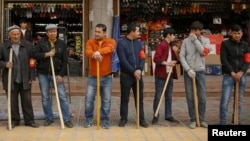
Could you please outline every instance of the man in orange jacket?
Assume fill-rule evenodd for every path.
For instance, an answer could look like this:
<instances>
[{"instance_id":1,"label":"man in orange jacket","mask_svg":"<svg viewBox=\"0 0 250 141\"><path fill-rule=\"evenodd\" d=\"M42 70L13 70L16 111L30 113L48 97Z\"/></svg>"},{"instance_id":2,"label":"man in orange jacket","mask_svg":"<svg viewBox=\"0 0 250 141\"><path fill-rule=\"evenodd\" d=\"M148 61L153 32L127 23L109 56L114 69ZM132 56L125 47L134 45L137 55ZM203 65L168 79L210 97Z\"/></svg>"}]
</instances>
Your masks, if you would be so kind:
<instances>
[{"instance_id":1,"label":"man in orange jacket","mask_svg":"<svg viewBox=\"0 0 250 141\"><path fill-rule=\"evenodd\" d=\"M83 126L87 128L91 126L93 119L94 113L93 115L94 109L94 102L96 94L97 88L97 73L99 73L100 79L100 84L101 106L101 114L102 127L106 129L110 128L109 127L109 116L111 104L112 84L112 55L115 48L115 40L114 40L110 38L106 37L106 32L107 28L106 25L102 24L97 24L95 28L95 38L91 39L87 41L86 46L85 52L86 54L90 59L90 66L88 79L87 86L87 90L85 98L85 116L86 120ZM100 66L99 72L97 72L97 63L99 63L99 68Z\"/></svg>"}]
</instances>

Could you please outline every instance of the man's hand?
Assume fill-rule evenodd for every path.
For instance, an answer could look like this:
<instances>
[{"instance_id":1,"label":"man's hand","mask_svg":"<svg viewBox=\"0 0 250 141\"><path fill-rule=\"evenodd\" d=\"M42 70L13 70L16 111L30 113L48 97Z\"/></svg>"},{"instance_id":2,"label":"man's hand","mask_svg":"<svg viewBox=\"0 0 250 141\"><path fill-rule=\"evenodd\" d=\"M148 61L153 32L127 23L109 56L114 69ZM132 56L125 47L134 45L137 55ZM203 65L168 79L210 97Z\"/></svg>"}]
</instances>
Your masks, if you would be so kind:
<instances>
[{"instance_id":1,"label":"man's hand","mask_svg":"<svg viewBox=\"0 0 250 141\"><path fill-rule=\"evenodd\" d=\"M191 41L195 42L193 41L197 40L197 36L193 33L190 33L189 35L189 39L190 37Z\"/></svg>"},{"instance_id":2,"label":"man's hand","mask_svg":"<svg viewBox=\"0 0 250 141\"><path fill-rule=\"evenodd\" d=\"M63 82L63 77L62 77L58 75L57 77L56 75L56 80L58 84L59 82L59 84Z\"/></svg>"},{"instance_id":3,"label":"man's hand","mask_svg":"<svg viewBox=\"0 0 250 141\"><path fill-rule=\"evenodd\" d=\"M236 73L232 72L231 74L234 80L238 82L239 82L243 74L243 73L244 72L240 71Z\"/></svg>"},{"instance_id":4,"label":"man's hand","mask_svg":"<svg viewBox=\"0 0 250 141\"><path fill-rule=\"evenodd\" d=\"M171 63L170 61L168 66L173 67L176 65L177 61L171 61Z\"/></svg>"},{"instance_id":5,"label":"man's hand","mask_svg":"<svg viewBox=\"0 0 250 141\"><path fill-rule=\"evenodd\" d=\"M11 62L7 62L6 64L6 68L10 68L8 69L13 68L13 63Z\"/></svg>"},{"instance_id":6,"label":"man's hand","mask_svg":"<svg viewBox=\"0 0 250 141\"><path fill-rule=\"evenodd\" d=\"M195 78L196 74L196 72L195 71L191 69L191 70L188 71L188 73L189 77L194 78Z\"/></svg>"},{"instance_id":7,"label":"man's hand","mask_svg":"<svg viewBox=\"0 0 250 141\"><path fill-rule=\"evenodd\" d=\"M171 66L169 67L174 67L176 65L177 61L173 61L167 62L168 61L164 61L163 60L162 65Z\"/></svg>"},{"instance_id":8,"label":"man's hand","mask_svg":"<svg viewBox=\"0 0 250 141\"><path fill-rule=\"evenodd\" d=\"M55 54L55 52L51 50L52 51L50 51L46 53L45 54L45 58L49 57L53 57Z\"/></svg>"},{"instance_id":9,"label":"man's hand","mask_svg":"<svg viewBox=\"0 0 250 141\"><path fill-rule=\"evenodd\" d=\"M134 74L135 78L138 80L140 80L141 76L141 72L142 74L141 69L140 71L139 69L135 71Z\"/></svg>"},{"instance_id":10,"label":"man's hand","mask_svg":"<svg viewBox=\"0 0 250 141\"><path fill-rule=\"evenodd\" d=\"M100 53L99 51L95 51L93 55L92 54L92 58L93 58L100 62L102 61L103 57Z\"/></svg>"}]
</instances>

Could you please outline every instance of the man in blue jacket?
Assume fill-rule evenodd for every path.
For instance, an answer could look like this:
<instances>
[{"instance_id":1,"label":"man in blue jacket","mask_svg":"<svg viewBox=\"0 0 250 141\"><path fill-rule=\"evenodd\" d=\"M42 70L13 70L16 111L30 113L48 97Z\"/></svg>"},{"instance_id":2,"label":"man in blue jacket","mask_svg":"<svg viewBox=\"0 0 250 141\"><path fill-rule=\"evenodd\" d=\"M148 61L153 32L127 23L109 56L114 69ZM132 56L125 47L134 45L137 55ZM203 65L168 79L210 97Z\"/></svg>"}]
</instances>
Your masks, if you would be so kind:
<instances>
[{"instance_id":1,"label":"man in blue jacket","mask_svg":"<svg viewBox=\"0 0 250 141\"><path fill-rule=\"evenodd\" d=\"M139 80L139 107L140 125L143 127L147 128L148 124L145 120L144 116L143 99L143 83L142 72L144 68L145 58L144 50L143 50L141 42L136 39L140 36L139 26L138 26L134 24L130 24L127 31L127 36L123 38L124 39L118 41L117 46L117 53L119 58L120 64L120 70L121 74L120 75L121 95L120 114L121 118L119 123L119 127L123 127L126 125L128 118L127 120L128 114L128 105L130 94L130 89L132 88L134 94L134 98L136 102L137 97L136 96L137 89L136 85L137 80Z\"/></svg>"}]
</instances>

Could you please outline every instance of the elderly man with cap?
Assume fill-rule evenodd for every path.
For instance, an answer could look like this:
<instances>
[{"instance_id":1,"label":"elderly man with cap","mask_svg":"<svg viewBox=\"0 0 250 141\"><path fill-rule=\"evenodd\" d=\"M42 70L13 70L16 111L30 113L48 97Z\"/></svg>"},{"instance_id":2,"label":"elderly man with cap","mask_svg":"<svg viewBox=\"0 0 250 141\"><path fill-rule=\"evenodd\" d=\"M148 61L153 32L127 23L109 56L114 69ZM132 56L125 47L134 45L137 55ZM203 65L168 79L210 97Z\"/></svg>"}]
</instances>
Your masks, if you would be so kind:
<instances>
[{"instance_id":1,"label":"elderly man with cap","mask_svg":"<svg viewBox=\"0 0 250 141\"><path fill-rule=\"evenodd\" d=\"M24 40L20 40L21 35L21 31L19 26L14 25L7 29L8 33L9 40L0 45L0 67L2 71L2 81L3 87L6 92L8 91L8 81L11 81L11 114L12 128L19 125L21 120L19 110L19 93L20 95L21 105L25 126L30 126L36 128L40 126L35 123L33 110L31 98L31 84L34 79L35 81L35 64L33 60L33 45L29 42ZM8 70L12 67L12 75L11 80L8 80ZM13 60L9 62L10 49L13 48Z\"/></svg>"},{"instance_id":2,"label":"elderly man with cap","mask_svg":"<svg viewBox=\"0 0 250 141\"><path fill-rule=\"evenodd\" d=\"M63 76L67 74L67 63L68 59L67 50L67 46L65 42L57 38L57 25L53 24L49 24L45 27L46 33L46 37L41 38L35 47L35 52L34 56L37 61L37 67L36 67L38 75L40 89L42 94L42 103L45 116L45 119L44 126L48 126L52 124L53 122L54 117L52 107L51 95L50 90L50 85L53 81L52 70L50 62L50 57L54 58L53 59L54 69L56 77L58 93L60 101L60 105L64 122L64 123L68 128L72 128L73 126L72 122L70 121L71 115L69 111L69 104L63 79Z\"/></svg>"}]
</instances>

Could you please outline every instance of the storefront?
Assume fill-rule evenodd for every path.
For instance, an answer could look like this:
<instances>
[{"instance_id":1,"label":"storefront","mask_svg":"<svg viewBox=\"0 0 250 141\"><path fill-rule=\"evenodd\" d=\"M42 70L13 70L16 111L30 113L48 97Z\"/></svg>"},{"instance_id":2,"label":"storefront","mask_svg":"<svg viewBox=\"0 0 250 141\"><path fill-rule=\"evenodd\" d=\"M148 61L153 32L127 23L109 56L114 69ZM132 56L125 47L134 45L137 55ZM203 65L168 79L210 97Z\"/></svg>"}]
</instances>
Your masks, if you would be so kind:
<instances>
[{"instance_id":1,"label":"storefront","mask_svg":"<svg viewBox=\"0 0 250 141\"><path fill-rule=\"evenodd\" d=\"M215 65L220 65L219 53L220 47L219 48L220 43L217 41L222 41L223 39L228 37L229 29L231 25L235 24L239 24L243 27L244 31L244 39L250 43L250 35L249 37L250 29L250 0L120 0L120 18L121 36L125 35L127 26L130 23L136 23L140 25L141 29L141 36L140 40L144 43L145 47L145 51L147 55L145 67L145 75L153 75L152 53L159 42L163 39L162 34L162 29L169 26L173 27L177 32L177 39L181 40L188 36L189 31L189 27L192 22L197 20L203 23L204 27L203 34L208 34L211 39L215 45L215 50L214 54L206 58L206 62Z\"/></svg>"},{"instance_id":2,"label":"storefront","mask_svg":"<svg viewBox=\"0 0 250 141\"><path fill-rule=\"evenodd\" d=\"M38 38L44 36L44 28L47 23L57 23L61 27L59 31L59 36L67 42L70 56L69 61L71 65L70 70L71 76L86 76L88 73L88 59L81 53L87 40L92 37L93 27L97 22L104 22L111 30L113 25L108 23L113 21L110 17L119 15L120 19L120 30L121 36L125 35L127 24L134 22L140 25L142 34L140 40L145 44L145 51L147 55L145 67L145 75L152 75L152 62L151 53L155 48L157 44L162 38L161 29L167 26L172 26L177 32L178 39L182 40L189 33L189 25L195 20L201 21L204 25L204 32L214 35L220 35L224 38L228 36L228 29L233 23L237 23L243 26L245 34L244 38L250 43L250 36L247 35L250 33L250 19L249 21L250 13L249 7L250 0L101 0L103 1L95 0L40 0L39 2L35 2L32 0L22 0L18 1L14 0L2 0L0 10L1 14L0 31L0 36L1 42L7 39L6 28L13 24L19 24L20 19L25 19L30 22L30 27L33 32L33 43L35 44ZM112 3L112 11L106 7L110 7L110 3ZM208 62L212 62L208 58ZM218 56L212 58L219 58ZM212 61L213 63L218 61Z\"/></svg>"},{"instance_id":3,"label":"storefront","mask_svg":"<svg viewBox=\"0 0 250 141\"><path fill-rule=\"evenodd\" d=\"M1 28L1 32L0 36L1 38L1 42L8 39L6 29L10 26L15 24L19 25L20 20L24 20L27 21L28 25L27 29L30 29L32 32L32 43L35 45L41 37L45 37L45 26L50 23L57 24L59 28L58 31L58 37L66 42L68 46L69 56L69 76L81 76L85 74L84 70L85 58L82 53L83 47L85 41L85 37L89 31L84 27L89 25L87 24L85 25L86 16L84 16L85 12L85 6L88 5L88 1L78 0L41 0L38 2L31 0L22 0L18 1L14 0L2 0L1 7L1 11L2 19L0 24Z\"/></svg>"}]
</instances>

